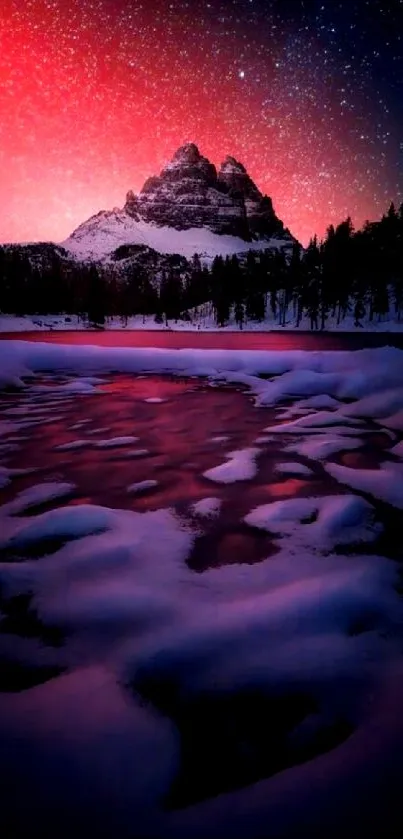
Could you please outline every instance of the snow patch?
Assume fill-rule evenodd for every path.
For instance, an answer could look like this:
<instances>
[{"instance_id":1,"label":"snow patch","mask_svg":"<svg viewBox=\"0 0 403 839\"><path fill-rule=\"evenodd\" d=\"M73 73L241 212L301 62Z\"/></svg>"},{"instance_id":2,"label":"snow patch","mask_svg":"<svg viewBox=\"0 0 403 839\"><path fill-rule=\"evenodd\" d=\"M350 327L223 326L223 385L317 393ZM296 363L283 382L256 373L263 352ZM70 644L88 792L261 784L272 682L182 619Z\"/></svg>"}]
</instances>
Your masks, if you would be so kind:
<instances>
[{"instance_id":1,"label":"snow patch","mask_svg":"<svg viewBox=\"0 0 403 839\"><path fill-rule=\"evenodd\" d=\"M220 511L222 503L221 499L214 497L208 497L201 500L191 505L190 509L193 515L205 518L215 518L219 516Z\"/></svg>"},{"instance_id":2,"label":"snow patch","mask_svg":"<svg viewBox=\"0 0 403 839\"><path fill-rule=\"evenodd\" d=\"M256 459L261 450L252 447L241 450L237 450L225 455L227 462L204 472L203 476L209 480L219 483L225 484L240 481L244 481L253 479L257 473Z\"/></svg>"},{"instance_id":3,"label":"snow patch","mask_svg":"<svg viewBox=\"0 0 403 839\"><path fill-rule=\"evenodd\" d=\"M103 448L101 449L120 447L130 445L138 441L140 438L133 436L119 436L100 440L96 440L94 444L97 448ZM88 446L88 439L86 443Z\"/></svg>"},{"instance_id":4,"label":"snow patch","mask_svg":"<svg viewBox=\"0 0 403 839\"><path fill-rule=\"evenodd\" d=\"M141 448L137 449L129 450L125 451L125 457L126 459L131 458L139 458L144 457L150 454L149 450L144 448Z\"/></svg>"},{"instance_id":5,"label":"snow patch","mask_svg":"<svg viewBox=\"0 0 403 839\"><path fill-rule=\"evenodd\" d=\"M354 437L331 434L316 434L315 436L299 439L285 446L284 451L297 454L308 459L322 461L340 452L354 450L358 448L362 445L362 441Z\"/></svg>"},{"instance_id":6,"label":"snow patch","mask_svg":"<svg viewBox=\"0 0 403 839\"><path fill-rule=\"evenodd\" d=\"M81 259L107 260L116 249L123 245L141 245L152 249L162 254L178 254L190 259L197 253L207 263L211 262L216 255L229 256L242 253L246 254L249 250L258 251L269 249L281 250L284 246L289 249L293 243L288 239L274 239L248 242L236 236L216 234L204 227L181 230L170 227L164 227L133 218L123 210L99 213L82 224L61 245L75 257Z\"/></svg>"},{"instance_id":7,"label":"snow patch","mask_svg":"<svg viewBox=\"0 0 403 839\"><path fill-rule=\"evenodd\" d=\"M286 462L282 463L276 463L274 467L274 471L286 475L295 475L312 476L312 470L304 464L297 462Z\"/></svg>"},{"instance_id":8,"label":"snow patch","mask_svg":"<svg viewBox=\"0 0 403 839\"><path fill-rule=\"evenodd\" d=\"M80 439L72 441L66 443L55 446L55 450L60 451L78 450L89 446L89 441L86 439Z\"/></svg>"},{"instance_id":9,"label":"snow patch","mask_svg":"<svg viewBox=\"0 0 403 839\"><path fill-rule=\"evenodd\" d=\"M155 489L158 485L158 480L148 479L150 480L145 480L129 485L127 489L127 493L140 494L146 492L151 489Z\"/></svg>"}]
</instances>

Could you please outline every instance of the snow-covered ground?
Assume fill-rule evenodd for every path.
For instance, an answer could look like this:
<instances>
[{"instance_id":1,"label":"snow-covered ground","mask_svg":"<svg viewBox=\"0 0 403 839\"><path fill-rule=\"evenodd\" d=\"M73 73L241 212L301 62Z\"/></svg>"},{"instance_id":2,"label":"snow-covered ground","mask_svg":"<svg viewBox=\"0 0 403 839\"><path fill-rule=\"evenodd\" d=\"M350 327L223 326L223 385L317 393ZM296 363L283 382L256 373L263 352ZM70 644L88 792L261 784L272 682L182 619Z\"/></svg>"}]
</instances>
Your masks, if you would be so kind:
<instances>
[{"instance_id":1,"label":"snow-covered ground","mask_svg":"<svg viewBox=\"0 0 403 839\"><path fill-rule=\"evenodd\" d=\"M168 325L156 323L154 316L137 316L129 318L126 325L120 318L114 317L107 318L104 329L111 330L137 331L141 330L164 331L215 331L219 332L232 331L239 332L239 328L232 317L226 327L219 327L215 324L213 315L209 312L211 307L207 306L200 309L200 314L194 316L193 320L170 320ZM58 330L64 331L79 330L89 330L88 323L74 315L35 315L17 316L0 314L0 332L14 332ZM329 317L326 323L326 331L339 332L403 332L403 321L398 321L391 312L380 321L376 318L370 322L367 316L361 320L363 330L354 326L354 319L352 315L347 315L338 325L336 318ZM285 327L280 327L278 323L278 317L273 317L271 311L263 322L248 321L242 326L245 332L282 330L280 331L310 331L310 323L307 317L302 318L299 328L295 328L295 321L290 310Z\"/></svg>"},{"instance_id":2,"label":"snow-covered ground","mask_svg":"<svg viewBox=\"0 0 403 839\"><path fill-rule=\"evenodd\" d=\"M249 250L259 251L269 248L277 250L283 247L289 249L293 246L290 238L282 240L274 238L269 240L262 239L254 242L247 242L239 237L228 235L219 235L204 227L199 227L181 230L170 227L165 227L135 219L123 210L102 211L78 227L71 236L60 244L77 259L84 259L106 260L121 245L143 245L162 254L179 254L191 260L196 252L204 262L210 263L216 255L229 256L236 254L245 253Z\"/></svg>"},{"instance_id":3,"label":"snow-covered ground","mask_svg":"<svg viewBox=\"0 0 403 839\"><path fill-rule=\"evenodd\" d=\"M59 478L41 483L39 474L32 474L32 484L0 508L0 572L1 610L15 597L33 596L34 613L41 626L63 632L64 644L51 647L32 637L1 636L0 653L32 667L65 667L65 673L19 693L0 693L0 734L9 777L23 761L24 806L37 808L55 806L65 815L59 835L75 835L89 817L95 835L181 839L282 837L392 836L387 820L399 812L403 766L403 725L401 711L403 691L403 602L399 593L399 563L379 547L390 542L399 550L390 520L403 505L403 351L391 348L350 352L163 350L52 345L15 340L1 343L0 386L19 389L27 412L7 406L0 421L0 439L8 443L79 402L101 397L101 375L117 372L209 377L211 383L229 382L250 392L257 408L267 406L276 415L253 446L235 450L229 435L205 427L217 463L200 477L214 497L161 509L117 509L90 503L64 504L75 485ZM225 565L194 573L187 563L198 538L217 525L227 506L258 476L262 457L276 445L281 453L275 481L305 483L304 494L251 506L239 525L247 534L270 539L274 551L260 562ZM139 437L113 434L98 440L81 421L70 457L81 458L83 441L94 455L125 454ZM380 440L376 468L350 467L334 461L334 456L364 452L368 438ZM159 490L151 466L148 480L123 486L124 495L145 500ZM232 778L257 758L261 774L237 789ZM170 401L142 400L157 426ZM0 479L8 492L16 477L1 450ZM331 483L322 494L308 488L314 471ZM70 382L36 383L37 374L68 374ZM172 784L188 805L165 806ZM35 513L35 506L53 501L62 506ZM197 801L200 785L210 791L205 802ZM81 806L74 822L75 801Z\"/></svg>"}]
</instances>

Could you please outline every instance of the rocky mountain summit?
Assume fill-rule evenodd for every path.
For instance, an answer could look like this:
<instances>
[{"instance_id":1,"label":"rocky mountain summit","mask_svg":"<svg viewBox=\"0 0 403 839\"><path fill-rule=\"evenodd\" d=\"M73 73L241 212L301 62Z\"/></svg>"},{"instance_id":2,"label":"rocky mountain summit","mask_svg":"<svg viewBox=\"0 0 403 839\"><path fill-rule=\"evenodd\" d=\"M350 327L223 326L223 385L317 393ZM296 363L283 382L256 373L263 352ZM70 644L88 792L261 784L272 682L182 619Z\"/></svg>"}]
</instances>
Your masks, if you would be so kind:
<instances>
[{"instance_id":1,"label":"rocky mountain summit","mask_svg":"<svg viewBox=\"0 0 403 839\"><path fill-rule=\"evenodd\" d=\"M125 212L134 219L182 230L198 227L206 227L216 234L237 236L247 242L257 237L269 238L286 232L282 223L275 215L271 199L263 196L251 179L244 166L232 157L227 155L218 172L213 164L201 155L195 143L187 143L179 148L168 165L164 168L159 176L147 179L138 197L131 190L126 196Z\"/></svg>"}]
</instances>

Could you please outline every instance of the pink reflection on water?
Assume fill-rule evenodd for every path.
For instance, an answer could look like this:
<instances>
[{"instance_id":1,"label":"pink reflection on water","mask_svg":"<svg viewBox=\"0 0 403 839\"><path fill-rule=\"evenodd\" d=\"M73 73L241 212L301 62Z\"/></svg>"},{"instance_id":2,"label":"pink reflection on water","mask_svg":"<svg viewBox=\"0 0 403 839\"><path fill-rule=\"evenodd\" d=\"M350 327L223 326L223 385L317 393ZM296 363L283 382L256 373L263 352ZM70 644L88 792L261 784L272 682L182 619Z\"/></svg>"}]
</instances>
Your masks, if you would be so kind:
<instances>
[{"instance_id":1,"label":"pink reflection on water","mask_svg":"<svg viewBox=\"0 0 403 839\"><path fill-rule=\"evenodd\" d=\"M19 340L74 345L89 345L109 347L145 347L179 349L184 348L216 349L297 350L345 350L384 345L385 341L381 334L373 333L351 333L347 334L281 331L261 332L219 331L176 331L164 329L154 331L142 330L138 331L118 330L96 331L87 330L77 331L30 331L18 333L0 333L0 339ZM388 343L395 346L403 346L400 334L388 334Z\"/></svg>"},{"instance_id":2,"label":"pink reflection on water","mask_svg":"<svg viewBox=\"0 0 403 839\"><path fill-rule=\"evenodd\" d=\"M302 490L311 485L311 482L296 478L290 478L283 481L275 482L270 484L265 488L267 493L274 498L287 498L297 496Z\"/></svg>"}]
</instances>

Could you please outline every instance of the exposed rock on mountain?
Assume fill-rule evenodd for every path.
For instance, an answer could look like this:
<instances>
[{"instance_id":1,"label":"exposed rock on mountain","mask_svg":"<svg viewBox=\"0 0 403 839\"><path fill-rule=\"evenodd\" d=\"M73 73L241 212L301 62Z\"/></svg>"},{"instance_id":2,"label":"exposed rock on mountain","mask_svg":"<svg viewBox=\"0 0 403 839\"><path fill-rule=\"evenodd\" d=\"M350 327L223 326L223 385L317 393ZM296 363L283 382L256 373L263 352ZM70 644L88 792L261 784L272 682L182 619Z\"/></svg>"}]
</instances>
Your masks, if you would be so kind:
<instances>
[{"instance_id":1,"label":"exposed rock on mountain","mask_svg":"<svg viewBox=\"0 0 403 839\"><path fill-rule=\"evenodd\" d=\"M222 164L218 174L218 180L220 185L224 185L226 189L231 196L239 195L244 199L249 199L255 201L261 200L262 196L258 189L248 174L244 166L233 157L228 155Z\"/></svg>"},{"instance_id":2,"label":"exposed rock on mountain","mask_svg":"<svg viewBox=\"0 0 403 839\"><path fill-rule=\"evenodd\" d=\"M147 180L138 196L129 191L126 200L125 211L137 220L142 219L147 222L182 230L198 227L205 227L218 234L228 234L241 237L246 240L250 240L243 195L231 196L224 182L219 182L215 166L201 155L196 145L189 143L178 149L172 160L157 177L152 177Z\"/></svg>"},{"instance_id":3,"label":"exposed rock on mountain","mask_svg":"<svg viewBox=\"0 0 403 839\"><path fill-rule=\"evenodd\" d=\"M269 238L286 233L283 223L278 219L274 211L271 198L262 194L250 177L243 165L231 156L226 156L218 175L218 181L225 185L232 197L242 196L244 201L249 235L252 239L258 237Z\"/></svg>"}]
</instances>

